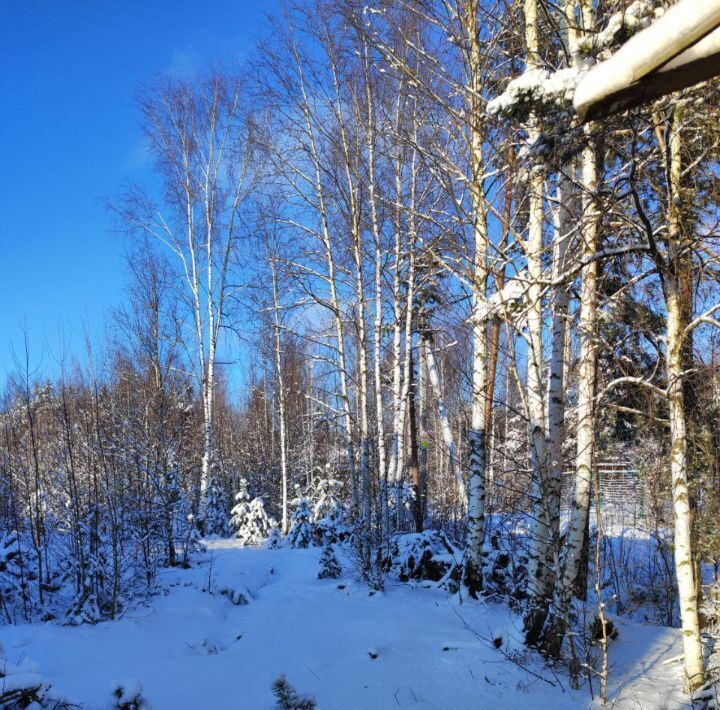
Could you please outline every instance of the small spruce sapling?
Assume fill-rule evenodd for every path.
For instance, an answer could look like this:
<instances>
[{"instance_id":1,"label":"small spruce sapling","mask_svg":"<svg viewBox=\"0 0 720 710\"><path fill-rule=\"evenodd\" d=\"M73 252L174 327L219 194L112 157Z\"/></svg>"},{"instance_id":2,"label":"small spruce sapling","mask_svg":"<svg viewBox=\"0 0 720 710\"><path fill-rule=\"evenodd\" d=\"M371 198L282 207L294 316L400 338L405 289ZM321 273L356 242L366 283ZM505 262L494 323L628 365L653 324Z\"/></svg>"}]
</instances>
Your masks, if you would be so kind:
<instances>
[{"instance_id":1,"label":"small spruce sapling","mask_svg":"<svg viewBox=\"0 0 720 710\"><path fill-rule=\"evenodd\" d=\"M311 696L304 696L299 694L292 685L291 686L283 673L273 683L272 689L277 701L277 710L314 710L317 706L315 699Z\"/></svg>"},{"instance_id":2,"label":"small spruce sapling","mask_svg":"<svg viewBox=\"0 0 720 710\"><path fill-rule=\"evenodd\" d=\"M315 527L314 531L317 543L322 544L327 541L332 543L340 541L347 537L349 530L347 522L347 511L341 500L339 491L341 486L340 481L330 478L326 478L319 481L316 488L317 496L317 501L314 506L312 520Z\"/></svg>"},{"instance_id":3,"label":"small spruce sapling","mask_svg":"<svg viewBox=\"0 0 720 710\"><path fill-rule=\"evenodd\" d=\"M270 522L266 513L262 498L258 497L251 501L248 492L248 482L243 478L240 482L240 489L235 498L236 504L232 510L231 524L237 538L242 545L258 544L267 537L270 527Z\"/></svg>"},{"instance_id":4,"label":"small spruce sapling","mask_svg":"<svg viewBox=\"0 0 720 710\"><path fill-rule=\"evenodd\" d=\"M289 535L292 548L306 548L312 544L313 540L313 533L311 521L312 513L308 499L301 497L293 501L296 507L292 517L292 527Z\"/></svg>"},{"instance_id":5,"label":"small spruce sapling","mask_svg":"<svg viewBox=\"0 0 720 710\"><path fill-rule=\"evenodd\" d=\"M274 518L271 518L269 522L270 522L270 530L267 542L267 549L279 549L281 546L281 542L282 538L280 529L277 522Z\"/></svg>"},{"instance_id":6,"label":"small spruce sapling","mask_svg":"<svg viewBox=\"0 0 720 710\"><path fill-rule=\"evenodd\" d=\"M326 540L320 559L320 569L318 573L318 578L323 579L337 579L342 574L342 569L335 554L333 544Z\"/></svg>"},{"instance_id":7,"label":"small spruce sapling","mask_svg":"<svg viewBox=\"0 0 720 710\"><path fill-rule=\"evenodd\" d=\"M211 465L209 486L207 492L207 500L205 513L204 528L205 535L214 535L223 537L228 534L229 527L227 513L227 499L221 484L221 475L220 466L216 459Z\"/></svg>"}]
</instances>

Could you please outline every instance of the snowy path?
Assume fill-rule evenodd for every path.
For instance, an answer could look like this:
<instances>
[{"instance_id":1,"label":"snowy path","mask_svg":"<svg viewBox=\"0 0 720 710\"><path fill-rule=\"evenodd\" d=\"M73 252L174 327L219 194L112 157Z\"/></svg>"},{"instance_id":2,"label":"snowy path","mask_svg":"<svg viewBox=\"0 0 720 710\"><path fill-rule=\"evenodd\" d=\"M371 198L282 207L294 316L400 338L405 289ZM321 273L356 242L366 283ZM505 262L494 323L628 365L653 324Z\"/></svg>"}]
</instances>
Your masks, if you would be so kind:
<instances>
[{"instance_id":1,"label":"snowy path","mask_svg":"<svg viewBox=\"0 0 720 710\"><path fill-rule=\"evenodd\" d=\"M612 643L610 649L610 673L609 694L611 707L633 710L676 710L693 707L688 698L682 691L682 663L677 660L682 654L682 640L679 629L624 622L620 619L617 623L619 632L618 640ZM662 663L671 659L677 659L671 663Z\"/></svg>"},{"instance_id":2,"label":"snowy path","mask_svg":"<svg viewBox=\"0 0 720 710\"><path fill-rule=\"evenodd\" d=\"M522 708L582 709L591 705L586 691L561 690L525 672L466 629L465 622L484 638L501 629L511 648L520 648L511 618L503 607L473 603L460 605L437 590L390 584L386 593L369 596L366 588L350 580L322 581L316 579L318 550L269 550L238 548L231 540L214 543L210 560L193 570L169 570L162 577L167 593L154 599L148 607L134 609L119 621L77 628L46 624L1 628L0 633L11 661L29 656L60 691L89 708L106 708L113 679L139 679L154 710L272 709L271 682L282 672L300 692L315 695L320 710L386 709L408 707L448 709ZM662 660L677 654L677 631L635 625L620 627L621 637L611 650L615 677L610 690L620 695L615 707L672 710L687 706L680 692L678 665L662 666ZM202 592L210 579L213 589L247 587L253 599L249 605L234 606L226 596ZM372 647L380 655L373 661L367 652ZM537 664L529 668L542 672Z\"/></svg>"}]
</instances>

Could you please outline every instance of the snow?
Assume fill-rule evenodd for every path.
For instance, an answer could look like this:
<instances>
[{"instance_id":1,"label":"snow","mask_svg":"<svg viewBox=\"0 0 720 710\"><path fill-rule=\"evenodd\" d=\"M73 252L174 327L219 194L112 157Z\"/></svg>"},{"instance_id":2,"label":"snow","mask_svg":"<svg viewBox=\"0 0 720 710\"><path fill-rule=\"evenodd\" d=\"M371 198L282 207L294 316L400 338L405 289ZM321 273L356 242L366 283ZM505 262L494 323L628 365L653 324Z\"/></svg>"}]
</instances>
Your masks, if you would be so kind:
<instances>
[{"instance_id":1,"label":"snow","mask_svg":"<svg viewBox=\"0 0 720 710\"><path fill-rule=\"evenodd\" d=\"M612 48L623 36L627 37L649 26L653 19L661 17L665 10L661 7L656 7L651 0L636 0L629 5L610 17L604 29L596 34L588 34L578 40L578 48L581 53L595 55L604 50Z\"/></svg>"},{"instance_id":2,"label":"snow","mask_svg":"<svg viewBox=\"0 0 720 710\"><path fill-rule=\"evenodd\" d=\"M172 569L162 574L162 592L116 621L70 628L53 623L1 627L9 662L32 659L53 688L87 708L106 708L119 677L125 690L141 692L154 709L241 708L274 708L271 684L283 673L300 695L314 695L321 710L406 707L449 708L527 707L558 710L594 707L587 690L570 691L566 677L543 668L537 657L522 648L521 621L502 605L462 600L438 589L388 580L385 592L370 595L366 586L349 576L350 563L343 559L344 580L318 580L319 548L270 550L243 546L236 540L213 540L203 561L190 570ZM615 620L621 635L610 647L611 673L610 696L621 699L614 707L675 708L689 707L681 692L680 665L662 663L682 652L678 630ZM237 606L221 590L248 590L249 603ZM527 672L507 658L512 658L532 672ZM494 648L492 639L500 639L500 649ZM537 679L535 672L554 684Z\"/></svg>"},{"instance_id":3,"label":"snow","mask_svg":"<svg viewBox=\"0 0 720 710\"><path fill-rule=\"evenodd\" d=\"M584 116L592 105L615 94L656 69L720 25L720 0L710 0L701 3L694 0L679 0L647 27L636 33L611 56L593 67L577 85L573 101L576 110L580 116Z\"/></svg>"},{"instance_id":4,"label":"snow","mask_svg":"<svg viewBox=\"0 0 720 710\"><path fill-rule=\"evenodd\" d=\"M570 67L551 72L545 69L536 68L527 70L522 74L509 82L503 93L487 103L486 111L491 116L508 116L530 111L545 106L571 107L574 93L582 72L579 68Z\"/></svg>"},{"instance_id":5,"label":"snow","mask_svg":"<svg viewBox=\"0 0 720 710\"><path fill-rule=\"evenodd\" d=\"M513 310L524 297L528 289L528 278L524 270L514 278L509 279L501 290L495 292L476 308L471 317L473 323L481 323L493 317L504 315L505 309Z\"/></svg>"}]
</instances>

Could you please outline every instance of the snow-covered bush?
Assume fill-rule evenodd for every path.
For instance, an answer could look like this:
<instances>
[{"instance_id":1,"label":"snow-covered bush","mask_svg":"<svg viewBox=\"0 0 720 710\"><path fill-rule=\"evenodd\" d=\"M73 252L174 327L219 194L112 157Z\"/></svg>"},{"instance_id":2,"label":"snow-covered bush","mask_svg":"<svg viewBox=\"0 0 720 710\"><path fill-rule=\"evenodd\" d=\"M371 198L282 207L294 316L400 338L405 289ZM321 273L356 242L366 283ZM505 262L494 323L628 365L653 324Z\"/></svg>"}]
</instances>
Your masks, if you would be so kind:
<instances>
[{"instance_id":1,"label":"snow-covered bush","mask_svg":"<svg viewBox=\"0 0 720 710\"><path fill-rule=\"evenodd\" d=\"M327 517L332 517L344 512L344 506L340 497L341 482L332 478L325 478L317 481L315 488L315 495L316 501L313 507L313 520L317 521Z\"/></svg>"},{"instance_id":2,"label":"snow-covered bush","mask_svg":"<svg viewBox=\"0 0 720 710\"><path fill-rule=\"evenodd\" d=\"M312 517L312 513L308 499L303 496L294 500L295 509L292 516L292 526L289 535L290 543L293 548L306 548L313 544L313 527L311 521Z\"/></svg>"},{"instance_id":3,"label":"snow-covered bush","mask_svg":"<svg viewBox=\"0 0 720 710\"><path fill-rule=\"evenodd\" d=\"M715 636L720 637L720 586L716 584L708 587L704 590L703 597L703 602L700 611L703 618L704 624Z\"/></svg>"},{"instance_id":4,"label":"snow-covered bush","mask_svg":"<svg viewBox=\"0 0 720 710\"><path fill-rule=\"evenodd\" d=\"M318 574L318 578L323 579L337 579L342 574L342 569L337 559L332 542L326 541L319 561L320 567Z\"/></svg>"},{"instance_id":5,"label":"snow-covered bush","mask_svg":"<svg viewBox=\"0 0 720 710\"><path fill-rule=\"evenodd\" d=\"M512 539L506 539L496 531L489 536L489 542L484 551L484 590L486 594L501 597L507 601L523 601L527 595L528 558L525 553L512 547Z\"/></svg>"},{"instance_id":6,"label":"snow-covered bush","mask_svg":"<svg viewBox=\"0 0 720 710\"><path fill-rule=\"evenodd\" d=\"M238 587L233 588L229 587L223 587L219 589L219 593L227 597L233 605L238 606L248 605L252 599L252 597L248 589L245 586L241 585Z\"/></svg>"},{"instance_id":7,"label":"snow-covered bush","mask_svg":"<svg viewBox=\"0 0 720 710\"><path fill-rule=\"evenodd\" d=\"M173 465L166 471L161 503L166 527L165 534L169 533L170 539L170 546L165 562L171 565L176 564L186 564L189 553L198 549L197 541L199 536L190 506L180 484L180 477L177 465Z\"/></svg>"},{"instance_id":8,"label":"snow-covered bush","mask_svg":"<svg viewBox=\"0 0 720 710\"><path fill-rule=\"evenodd\" d=\"M277 710L314 710L316 707L316 702L313 697L300 695L287 680L285 675L281 675L273 682L272 689L277 701Z\"/></svg>"},{"instance_id":9,"label":"snow-covered bush","mask_svg":"<svg viewBox=\"0 0 720 710\"><path fill-rule=\"evenodd\" d=\"M78 626L84 624L96 624L103 620L103 616L100 610L96 596L91 588L84 588L73 601L67 610L62 623L69 626Z\"/></svg>"},{"instance_id":10,"label":"snow-covered bush","mask_svg":"<svg viewBox=\"0 0 720 710\"><path fill-rule=\"evenodd\" d=\"M0 708L7 710L19 710L27 708L52 708L56 710L63 710L71 707L70 703L65 699L58 696L51 690L51 684L41 676L37 666L26 659L18 664L11 663L7 658L4 646L0 642Z\"/></svg>"},{"instance_id":11,"label":"snow-covered bush","mask_svg":"<svg viewBox=\"0 0 720 710\"><path fill-rule=\"evenodd\" d=\"M242 545L258 544L267 537L270 529L270 523L264 507L263 498L257 497L251 501L248 492L248 483L244 478L240 482L240 489L235 497L236 503L231 512L232 517L230 522L236 537Z\"/></svg>"},{"instance_id":12,"label":"snow-covered bush","mask_svg":"<svg viewBox=\"0 0 720 710\"><path fill-rule=\"evenodd\" d=\"M142 686L140 682L136 680L114 681L111 691L111 700L109 706L110 710L149 710L150 705L142 694Z\"/></svg>"},{"instance_id":13,"label":"snow-covered bush","mask_svg":"<svg viewBox=\"0 0 720 710\"><path fill-rule=\"evenodd\" d=\"M433 530L426 530L420 533L412 533L401 535L394 540L390 549L390 573L402 581L408 581L409 579L437 581L459 575L459 570L458 566L461 559L461 554L444 533Z\"/></svg>"},{"instance_id":14,"label":"snow-covered bush","mask_svg":"<svg viewBox=\"0 0 720 710\"><path fill-rule=\"evenodd\" d=\"M181 566L188 567L191 554L196 553L203 552L205 549L200 533L195 523L195 516L191 513L187 515L187 525L185 529L185 536L182 542L182 555Z\"/></svg>"},{"instance_id":15,"label":"snow-covered bush","mask_svg":"<svg viewBox=\"0 0 720 710\"><path fill-rule=\"evenodd\" d=\"M703 685L693 696L693 708L700 710L718 710L720 707L720 681L716 679Z\"/></svg>"},{"instance_id":16,"label":"snow-covered bush","mask_svg":"<svg viewBox=\"0 0 720 710\"><path fill-rule=\"evenodd\" d=\"M399 520L401 520L406 511L412 510L416 494L416 490L414 485L407 481L403 481L398 484L391 485L387 490L388 502L389 508L393 517L398 518L398 507L399 509Z\"/></svg>"},{"instance_id":17,"label":"snow-covered bush","mask_svg":"<svg viewBox=\"0 0 720 710\"><path fill-rule=\"evenodd\" d=\"M389 506L396 511L398 505L404 509L410 509L415 498L415 488L413 484L404 480L400 485L393 485L389 487L388 494Z\"/></svg>"},{"instance_id":18,"label":"snow-covered bush","mask_svg":"<svg viewBox=\"0 0 720 710\"><path fill-rule=\"evenodd\" d=\"M0 618L4 622L13 623L15 608L34 608L34 600L31 595L26 579L31 578L37 579L36 571L24 569L20 537L17 531L12 531L0 536L0 599L3 603Z\"/></svg>"},{"instance_id":19,"label":"snow-covered bush","mask_svg":"<svg viewBox=\"0 0 720 710\"><path fill-rule=\"evenodd\" d=\"M111 545L111 532L101 510L95 505L83 523L85 548L82 555L73 561L74 576L79 582L75 595L63 619L64 624L74 626L85 624L94 624L111 617L118 611L121 605L121 599L115 594L110 583L112 577L110 571Z\"/></svg>"}]
</instances>

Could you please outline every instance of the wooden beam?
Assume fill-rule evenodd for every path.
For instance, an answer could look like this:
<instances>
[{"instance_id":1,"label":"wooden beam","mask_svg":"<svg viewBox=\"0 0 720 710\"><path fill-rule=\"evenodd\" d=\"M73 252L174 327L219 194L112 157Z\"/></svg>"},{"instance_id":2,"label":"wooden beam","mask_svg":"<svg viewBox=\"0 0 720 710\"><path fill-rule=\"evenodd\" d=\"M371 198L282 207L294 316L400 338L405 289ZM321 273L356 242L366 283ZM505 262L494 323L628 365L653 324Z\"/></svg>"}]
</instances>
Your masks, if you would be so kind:
<instances>
[{"instance_id":1,"label":"wooden beam","mask_svg":"<svg viewBox=\"0 0 720 710\"><path fill-rule=\"evenodd\" d=\"M607 60L594 66L579 83L575 91L574 105L581 120L608 115L705 80L718 73L713 59L720 50L720 35L715 34L720 25L720 0L680 0L651 25L631 38Z\"/></svg>"},{"instance_id":2,"label":"wooden beam","mask_svg":"<svg viewBox=\"0 0 720 710\"><path fill-rule=\"evenodd\" d=\"M610 95L604 96L595 102L586 106L582 114L578 113L580 120L584 122L604 118L642 105L669 94L692 86L720 75L720 47L706 56L695 56L684 62L673 61L659 71L652 73L622 89ZM720 29L715 33L720 39Z\"/></svg>"}]
</instances>

